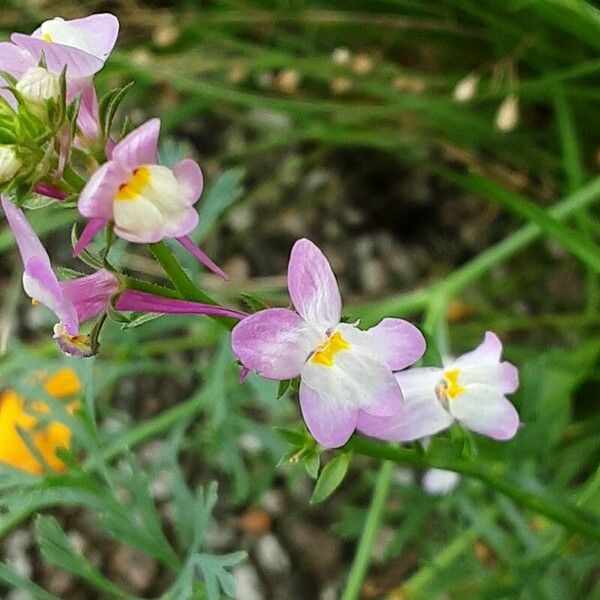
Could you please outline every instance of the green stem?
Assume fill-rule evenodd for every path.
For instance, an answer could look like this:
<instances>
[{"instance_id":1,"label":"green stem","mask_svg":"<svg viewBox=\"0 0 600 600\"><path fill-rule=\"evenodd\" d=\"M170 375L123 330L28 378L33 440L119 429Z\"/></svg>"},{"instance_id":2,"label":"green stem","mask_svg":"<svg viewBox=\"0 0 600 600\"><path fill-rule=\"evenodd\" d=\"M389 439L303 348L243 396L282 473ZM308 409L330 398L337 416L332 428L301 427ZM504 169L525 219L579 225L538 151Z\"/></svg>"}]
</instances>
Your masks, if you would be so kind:
<instances>
[{"instance_id":1,"label":"green stem","mask_svg":"<svg viewBox=\"0 0 600 600\"><path fill-rule=\"evenodd\" d=\"M156 284L127 276L121 275L121 276L126 288L146 292L158 296L164 297L166 298L181 299L181 295L175 290Z\"/></svg>"},{"instance_id":2,"label":"green stem","mask_svg":"<svg viewBox=\"0 0 600 600\"><path fill-rule=\"evenodd\" d=\"M424 597L424 592L437 575L449 567L462 555L470 549L479 532L476 526L469 528L456 537L455 539L430 561L429 561L396 590L392 591L388 598L395 597L394 592L400 598L407 598L414 599Z\"/></svg>"},{"instance_id":3,"label":"green stem","mask_svg":"<svg viewBox=\"0 0 600 600\"><path fill-rule=\"evenodd\" d=\"M437 282L426 288L412 294L387 299L381 302L357 307L353 312L353 316L362 317L364 325L371 325L385 316L410 312L425 308L430 298L442 292L451 297L482 276L498 264L510 258L538 239L542 233L541 228L533 223L524 226L497 244L491 247L449 275L441 282ZM565 219L600 199L600 176L568 196L548 211L551 216L560 221Z\"/></svg>"},{"instance_id":4,"label":"green stem","mask_svg":"<svg viewBox=\"0 0 600 600\"><path fill-rule=\"evenodd\" d=\"M154 244L150 244L151 251L163 268L177 290L184 299L217 306L219 305L216 301L199 289L193 282L178 262L167 245L163 242L159 242ZM210 317L220 323L230 331L238 321L232 318L218 317Z\"/></svg>"},{"instance_id":5,"label":"green stem","mask_svg":"<svg viewBox=\"0 0 600 600\"><path fill-rule=\"evenodd\" d=\"M390 486L394 463L389 461L384 461L380 468L371 503L363 529L356 554L350 570L346 587L340 600L356 600L359 596L360 592L370 561L375 540L383 513L385 503Z\"/></svg>"},{"instance_id":6,"label":"green stem","mask_svg":"<svg viewBox=\"0 0 600 600\"><path fill-rule=\"evenodd\" d=\"M554 105L557 123L561 141L563 164L567 180L567 191L572 192L580 188L584 183L586 177L583 166L582 150L575 120L562 86L557 84L554 95ZM586 271L586 314L591 315L597 314L600 306L600 282L597 274L589 266ZM579 229L594 243L594 232L591 225L592 219L587 210L583 209L574 215Z\"/></svg>"},{"instance_id":7,"label":"green stem","mask_svg":"<svg viewBox=\"0 0 600 600\"><path fill-rule=\"evenodd\" d=\"M546 499L535 493L505 479L494 473L490 465L479 462L473 462L459 458L435 456L424 454L402 447L354 436L348 443L346 447L357 454L374 457L379 459L392 461L399 464L423 468L437 468L453 471L477 479L501 493L511 498L523 507L528 508L569 529L591 539L600 541L600 522L597 518L570 505L562 504L553 499Z\"/></svg>"},{"instance_id":8,"label":"green stem","mask_svg":"<svg viewBox=\"0 0 600 600\"><path fill-rule=\"evenodd\" d=\"M450 294L455 294L490 270L496 265L513 256L539 238L542 232L541 228L534 224L528 224L484 252L450 275L439 285ZM600 177L595 179L551 208L548 213L558 220L563 220L585 207L600 199Z\"/></svg>"}]
</instances>

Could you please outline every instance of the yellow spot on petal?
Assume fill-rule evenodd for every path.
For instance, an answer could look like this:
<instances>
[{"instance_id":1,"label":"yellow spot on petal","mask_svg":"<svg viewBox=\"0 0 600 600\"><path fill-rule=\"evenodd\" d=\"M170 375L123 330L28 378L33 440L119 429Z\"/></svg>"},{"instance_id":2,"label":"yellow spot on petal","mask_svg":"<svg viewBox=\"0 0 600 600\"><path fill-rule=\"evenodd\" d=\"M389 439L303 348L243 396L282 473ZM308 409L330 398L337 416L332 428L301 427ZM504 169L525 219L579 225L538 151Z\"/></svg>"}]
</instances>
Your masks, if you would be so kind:
<instances>
[{"instance_id":1,"label":"yellow spot on petal","mask_svg":"<svg viewBox=\"0 0 600 600\"><path fill-rule=\"evenodd\" d=\"M436 394L441 403L446 407L450 399L453 400L459 395L465 391L465 387L460 384L458 380L460 373L460 369L454 369L443 373L443 378L436 387Z\"/></svg>"},{"instance_id":2,"label":"yellow spot on petal","mask_svg":"<svg viewBox=\"0 0 600 600\"><path fill-rule=\"evenodd\" d=\"M40 401L26 403L22 396L10 389L0 394L0 462L32 474L43 474L47 465L54 472L65 472L66 465L55 455L58 448L69 449L71 440L71 431L65 424L55 421L40 426L35 414L46 414L50 412L49 405ZM76 396L82 389L74 370L66 368L58 371L49 377L43 377L45 390L49 396L58 399ZM79 406L79 400L74 399L67 404L66 409L71 415ZM43 460L43 465L25 443L23 436L26 436Z\"/></svg>"},{"instance_id":3,"label":"yellow spot on petal","mask_svg":"<svg viewBox=\"0 0 600 600\"><path fill-rule=\"evenodd\" d=\"M52 43L53 41L52 36L48 33L44 33L42 36L43 40L47 42Z\"/></svg>"},{"instance_id":4,"label":"yellow spot on petal","mask_svg":"<svg viewBox=\"0 0 600 600\"><path fill-rule=\"evenodd\" d=\"M448 384L447 390L447 394L450 399L454 399L466 389L459 384L458 379L460 372L458 369L453 369L453 370L445 372L444 376Z\"/></svg>"},{"instance_id":5,"label":"yellow spot on petal","mask_svg":"<svg viewBox=\"0 0 600 600\"><path fill-rule=\"evenodd\" d=\"M151 178L149 169L145 165L134 170L131 178L120 186L115 197L116 201L121 201L134 200L139 197L146 186L149 185Z\"/></svg>"},{"instance_id":6,"label":"yellow spot on petal","mask_svg":"<svg viewBox=\"0 0 600 600\"><path fill-rule=\"evenodd\" d=\"M340 333L336 331L320 346L315 351L310 360L314 363L328 367L332 367L334 358L337 353L344 350L348 350L351 346L348 342L345 341Z\"/></svg>"},{"instance_id":7,"label":"yellow spot on petal","mask_svg":"<svg viewBox=\"0 0 600 600\"><path fill-rule=\"evenodd\" d=\"M34 298L31 298L31 304L34 306L36 306L40 304L40 303L41 302Z\"/></svg>"}]
</instances>

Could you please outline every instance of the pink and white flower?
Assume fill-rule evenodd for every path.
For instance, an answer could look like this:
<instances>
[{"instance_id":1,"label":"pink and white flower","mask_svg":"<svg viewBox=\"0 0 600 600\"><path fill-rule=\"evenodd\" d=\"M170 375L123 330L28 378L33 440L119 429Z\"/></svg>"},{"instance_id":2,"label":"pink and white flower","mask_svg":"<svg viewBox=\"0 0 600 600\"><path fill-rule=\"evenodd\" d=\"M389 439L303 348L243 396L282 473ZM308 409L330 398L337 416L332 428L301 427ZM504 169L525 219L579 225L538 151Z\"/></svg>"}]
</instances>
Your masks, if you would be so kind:
<instances>
[{"instance_id":1,"label":"pink and white flower","mask_svg":"<svg viewBox=\"0 0 600 600\"><path fill-rule=\"evenodd\" d=\"M502 343L493 332L487 332L483 342L474 350L441 368L426 367L412 369L396 374L396 378L403 392L405 403L399 412L386 419L364 413L359 416L357 429L366 435L390 441L405 442L426 437L447 428L456 420L468 429L498 440L508 440L514 436L519 426L519 417L514 407L505 396L517 390L519 381L517 368L509 362L501 362Z\"/></svg>"},{"instance_id":2,"label":"pink and white flower","mask_svg":"<svg viewBox=\"0 0 600 600\"><path fill-rule=\"evenodd\" d=\"M365 331L354 325L340 322L342 306L338 285L327 259L313 243L301 238L292 248L288 269L288 288L295 311L283 308L266 309L245 318L232 330L232 349L244 366L268 379L285 380L300 376L300 406L307 427L318 442L326 448L340 447L350 438L362 414L386 419L396 414L402 406L402 392L392 372L408 367L421 357L425 349L425 340L418 329L406 321L398 319L385 319L375 327Z\"/></svg>"},{"instance_id":3,"label":"pink and white flower","mask_svg":"<svg viewBox=\"0 0 600 600\"><path fill-rule=\"evenodd\" d=\"M10 227L15 237L24 266L23 285L25 292L34 302L43 304L52 310L59 320L54 329L54 336L63 351L76 356L89 356L91 351L84 337L80 336L80 324L106 311L111 297L119 290L119 281L115 275L103 269L93 274L72 280L59 282L53 270L48 254L21 210L12 204L6 196L1 196L1 203Z\"/></svg>"},{"instance_id":4,"label":"pink and white flower","mask_svg":"<svg viewBox=\"0 0 600 600\"><path fill-rule=\"evenodd\" d=\"M99 231L112 221L115 233L120 237L133 243L155 243L167 238L175 238L201 262L225 279L225 274L186 237L198 224L199 216L194 206L203 191L203 176L197 163L190 159L182 160L170 168L158 164L158 143L160 128L160 119L152 119L129 134L112 149L109 160L94 173L80 194L78 206L79 212L90 220L86 226L75 248L75 255L81 252Z\"/></svg>"},{"instance_id":5,"label":"pink and white flower","mask_svg":"<svg viewBox=\"0 0 600 600\"><path fill-rule=\"evenodd\" d=\"M30 35L15 33L11 34L11 41L21 50L27 53L37 65L43 55L49 70L59 74L66 66L69 79L89 78L102 69L116 42L119 30L119 21L113 14L104 13L92 15L81 19L67 20L58 17L44 22ZM11 56L16 57L20 56L12 49Z\"/></svg>"},{"instance_id":6,"label":"pink and white flower","mask_svg":"<svg viewBox=\"0 0 600 600\"><path fill-rule=\"evenodd\" d=\"M0 68L19 80L32 70L37 68L43 55L49 72L59 75L66 67L67 87L67 101L71 101L77 94L81 94L81 104L78 123L85 136L92 139L98 135L98 102L92 78L104 65L116 42L119 30L119 20L113 15L104 13L68 21L58 18L46 21L30 35L15 33L11 34L11 42L0 43ZM14 100L10 94L4 90L0 90L1 94L14 106Z\"/></svg>"}]
</instances>

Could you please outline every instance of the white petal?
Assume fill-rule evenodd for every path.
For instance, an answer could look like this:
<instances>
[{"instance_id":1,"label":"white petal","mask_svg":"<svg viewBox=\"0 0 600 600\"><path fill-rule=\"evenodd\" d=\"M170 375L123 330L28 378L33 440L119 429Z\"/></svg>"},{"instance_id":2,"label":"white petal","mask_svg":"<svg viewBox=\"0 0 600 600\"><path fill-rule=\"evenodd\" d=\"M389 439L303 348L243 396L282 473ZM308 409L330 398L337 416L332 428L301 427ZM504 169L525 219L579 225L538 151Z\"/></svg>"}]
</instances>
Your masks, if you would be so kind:
<instances>
[{"instance_id":1,"label":"white petal","mask_svg":"<svg viewBox=\"0 0 600 600\"><path fill-rule=\"evenodd\" d=\"M152 243L160 241L162 238L163 223L164 219L162 213L150 202L141 196L134 200L114 201L114 213L115 231L119 237L137 243Z\"/></svg>"},{"instance_id":2,"label":"white petal","mask_svg":"<svg viewBox=\"0 0 600 600\"><path fill-rule=\"evenodd\" d=\"M469 429L499 440L511 439L515 434L519 425L519 417L514 407L502 394L497 388L481 384L471 384L453 400L449 400L449 409L453 416Z\"/></svg>"},{"instance_id":3,"label":"white petal","mask_svg":"<svg viewBox=\"0 0 600 600\"><path fill-rule=\"evenodd\" d=\"M301 373L302 381L316 392L334 398L342 405L361 409L372 414L389 415L399 411L402 401L402 393L391 371L373 351L370 346L370 338L365 333L350 325L340 324L335 331L341 334L343 340L349 344L350 348L339 350L333 355L331 367L317 362L312 358L305 363Z\"/></svg>"},{"instance_id":4,"label":"white petal","mask_svg":"<svg viewBox=\"0 0 600 600\"><path fill-rule=\"evenodd\" d=\"M410 441L432 435L450 426L453 421L452 416L442 407L435 393L435 388L441 377L442 369L428 367L411 369L395 374L404 398L403 406L397 414L386 418L376 417L363 413L359 414L357 428L366 435L390 441Z\"/></svg>"}]
</instances>

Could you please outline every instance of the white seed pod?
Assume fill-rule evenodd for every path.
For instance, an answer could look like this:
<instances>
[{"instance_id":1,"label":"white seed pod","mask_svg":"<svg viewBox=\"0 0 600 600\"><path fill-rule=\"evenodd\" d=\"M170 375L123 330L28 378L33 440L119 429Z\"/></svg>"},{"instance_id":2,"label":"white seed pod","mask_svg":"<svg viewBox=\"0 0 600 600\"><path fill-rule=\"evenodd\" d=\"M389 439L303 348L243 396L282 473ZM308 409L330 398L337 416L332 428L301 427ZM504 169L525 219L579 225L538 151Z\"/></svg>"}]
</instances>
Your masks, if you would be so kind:
<instances>
[{"instance_id":1,"label":"white seed pod","mask_svg":"<svg viewBox=\"0 0 600 600\"><path fill-rule=\"evenodd\" d=\"M25 72L18 82L16 86L17 91L27 100L33 103L39 104L54 99L58 99L60 95L60 85L58 77L43 67L32 67Z\"/></svg>"},{"instance_id":2,"label":"white seed pod","mask_svg":"<svg viewBox=\"0 0 600 600\"><path fill-rule=\"evenodd\" d=\"M466 102L473 98L477 90L480 79L480 77L476 72L472 72L458 82L453 91L453 97L458 102Z\"/></svg>"},{"instance_id":3,"label":"white seed pod","mask_svg":"<svg viewBox=\"0 0 600 600\"><path fill-rule=\"evenodd\" d=\"M500 131L507 132L513 130L517 125L519 118L519 101L517 96L511 93L501 104L496 114L495 121L495 125Z\"/></svg>"},{"instance_id":4,"label":"white seed pod","mask_svg":"<svg viewBox=\"0 0 600 600\"><path fill-rule=\"evenodd\" d=\"M2 145L0 148L0 184L8 181L14 177L22 166L22 162L18 157L13 146L7 145Z\"/></svg>"}]
</instances>

